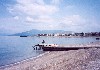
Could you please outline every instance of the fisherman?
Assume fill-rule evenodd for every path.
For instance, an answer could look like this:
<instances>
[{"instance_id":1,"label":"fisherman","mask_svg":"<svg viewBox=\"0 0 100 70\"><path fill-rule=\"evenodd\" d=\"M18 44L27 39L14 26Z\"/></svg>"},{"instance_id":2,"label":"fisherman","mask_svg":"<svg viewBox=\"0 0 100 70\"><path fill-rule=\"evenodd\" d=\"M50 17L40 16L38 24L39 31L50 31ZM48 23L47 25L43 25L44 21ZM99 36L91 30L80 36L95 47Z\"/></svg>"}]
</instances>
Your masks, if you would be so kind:
<instances>
[{"instance_id":1,"label":"fisherman","mask_svg":"<svg viewBox=\"0 0 100 70\"><path fill-rule=\"evenodd\" d=\"M43 40L42 44L44 44L46 42Z\"/></svg>"}]
</instances>

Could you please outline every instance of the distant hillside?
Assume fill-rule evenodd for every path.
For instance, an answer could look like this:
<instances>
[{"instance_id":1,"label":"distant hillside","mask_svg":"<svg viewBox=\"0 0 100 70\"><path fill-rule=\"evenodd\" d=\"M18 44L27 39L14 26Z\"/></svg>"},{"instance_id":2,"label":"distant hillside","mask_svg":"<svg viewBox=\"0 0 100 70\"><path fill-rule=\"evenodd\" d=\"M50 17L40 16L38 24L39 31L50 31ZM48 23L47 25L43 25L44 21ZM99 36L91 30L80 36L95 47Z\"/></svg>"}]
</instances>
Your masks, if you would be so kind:
<instances>
[{"instance_id":1,"label":"distant hillside","mask_svg":"<svg viewBox=\"0 0 100 70\"><path fill-rule=\"evenodd\" d=\"M30 36L40 34L47 34L60 33L71 33L73 31L69 31L59 30L40 30L32 29L32 30L20 33L13 34L13 36Z\"/></svg>"},{"instance_id":2,"label":"distant hillside","mask_svg":"<svg viewBox=\"0 0 100 70\"><path fill-rule=\"evenodd\" d=\"M33 29L32 30L20 33L13 34L13 36L28 36L35 35L41 32L41 31Z\"/></svg>"},{"instance_id":3,"label":"distant hillside","mask_svg":"<svg viewBox=\"0 0 100 70\"><path fill-rule=\"evenodd\" d=\"M56 33L72 33L72 31L68 31L60 30L42 30L41 33L51 34Z\"/></svg>"}]
</instances>

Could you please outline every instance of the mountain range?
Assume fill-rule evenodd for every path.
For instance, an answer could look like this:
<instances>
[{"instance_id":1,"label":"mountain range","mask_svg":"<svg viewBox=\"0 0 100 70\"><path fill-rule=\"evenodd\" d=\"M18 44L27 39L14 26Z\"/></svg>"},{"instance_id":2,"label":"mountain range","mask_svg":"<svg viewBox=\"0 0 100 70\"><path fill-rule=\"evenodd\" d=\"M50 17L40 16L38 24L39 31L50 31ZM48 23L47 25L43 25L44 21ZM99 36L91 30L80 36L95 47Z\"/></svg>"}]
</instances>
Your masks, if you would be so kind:
<instances>
[{"instance_id":1,"label":"mountain range","mask_svg":"<svg viewBox=\"0 0 100 70\"><path fill-rule=\"evenodd\" d=\"M40 34L47 34L60 33L72 33L72 31L68 31L60 30L40 30L32 29L32 30L24 32L13 34L10 36L30 36Z\"/></svg>"}]
</instances>

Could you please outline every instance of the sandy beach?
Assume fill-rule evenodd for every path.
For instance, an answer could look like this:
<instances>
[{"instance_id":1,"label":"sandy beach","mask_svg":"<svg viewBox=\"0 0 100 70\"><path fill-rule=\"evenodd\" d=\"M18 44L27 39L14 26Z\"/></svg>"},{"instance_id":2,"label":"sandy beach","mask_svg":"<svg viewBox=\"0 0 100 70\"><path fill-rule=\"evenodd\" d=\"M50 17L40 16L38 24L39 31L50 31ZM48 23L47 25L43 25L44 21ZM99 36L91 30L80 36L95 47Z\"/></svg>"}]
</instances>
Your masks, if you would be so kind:
<instances>
[{"instance_id":1,"label":"sandy beach","mask_svg":"<svg viewBox=\"0 0 100 70\"><path fill-rule=\"evenodd\" d=\"M0 70L100 70L100 48L95 48L96 47L100 47L100 42L93 42L95 43L91 42L93 43L84 44L70 45L70 47L75 46L81 46L79 47L84 46L88 47L92 46L94 48L85 49L74 50L64 51L55 51L49 52L49 51L38 56L34 58L31 58L24 60L23 61L8 65L4 66L5 67L0 67Z\"/></svg>"}]
</instances>

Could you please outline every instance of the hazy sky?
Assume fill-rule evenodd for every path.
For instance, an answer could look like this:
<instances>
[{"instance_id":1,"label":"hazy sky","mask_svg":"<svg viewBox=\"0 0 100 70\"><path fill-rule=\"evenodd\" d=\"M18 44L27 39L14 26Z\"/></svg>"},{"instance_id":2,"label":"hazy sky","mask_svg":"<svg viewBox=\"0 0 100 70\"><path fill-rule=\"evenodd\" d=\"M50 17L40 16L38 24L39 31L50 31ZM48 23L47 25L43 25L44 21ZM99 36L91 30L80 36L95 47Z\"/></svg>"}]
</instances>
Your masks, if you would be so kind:
<instances>
[{"instance_id":1,"label":"hazy sky","mask_svg":"<svg viewBox=\"0 0 100 70\"><path fill-rule=\"evenodd\" d=\"M26 31L33 29L46 30L63 30L70 31L83 32L100 31L100 0L0 0L0 33L1 33L5 32L10 33L8 32L13 33L19 32Z\"/></svg>"}]
</instances>

